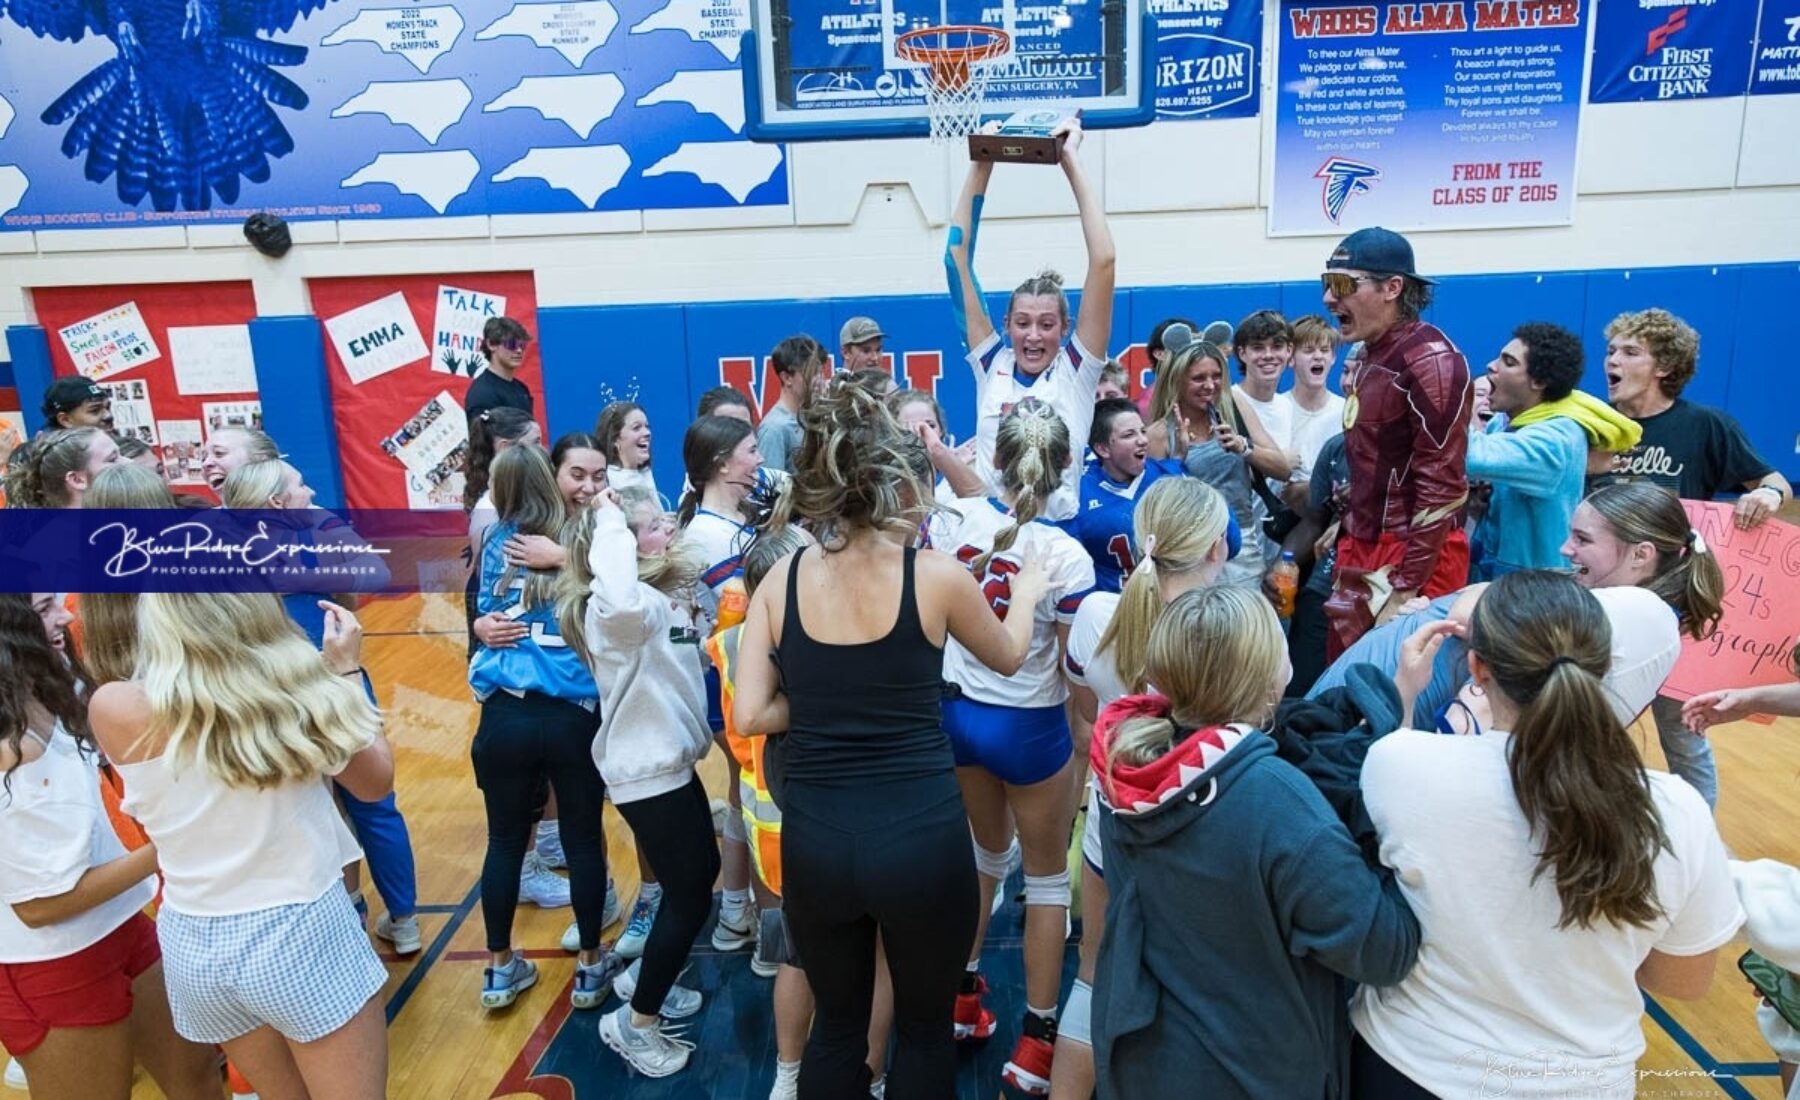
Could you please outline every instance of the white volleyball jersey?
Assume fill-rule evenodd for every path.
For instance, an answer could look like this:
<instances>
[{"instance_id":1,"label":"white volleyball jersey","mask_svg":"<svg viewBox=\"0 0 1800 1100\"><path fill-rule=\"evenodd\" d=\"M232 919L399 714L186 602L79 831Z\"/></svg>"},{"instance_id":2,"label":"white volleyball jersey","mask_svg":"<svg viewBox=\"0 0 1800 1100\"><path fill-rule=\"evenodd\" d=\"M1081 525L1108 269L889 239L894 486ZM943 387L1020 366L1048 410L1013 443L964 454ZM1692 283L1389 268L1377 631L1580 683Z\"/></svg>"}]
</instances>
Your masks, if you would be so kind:
<instances>
[{"instance_id":1,"label":"white volleyball jersey","mask_svg":"<svg viewBox=\"0 0 1800 1100\"><path fill-rule=\"evenodd\" d=\"M1074 538L1046 520L1025 523L1007 552L989 558L985 574L977 578L992 607L1002 616L1022 610L1009 608L1011 576L1017 573L1025 556L1042 564L1049 578L1048 591L1032 612L1034 621L1030 650L1022 669L1008 678L989 669L951 638L945 644L944 678L959 685L969 698L989 704L1020 707L1039 707L1059 704L1068 697L1061 669L1056 625L1069 623L1096 583L1092 561ZM992 549L996 536L1012 523L1003 504L995 500L970 499L934 516L929 527L930 546L968 563Z\"/></svg>"},{"instance_id":2,"label":"white volleyball jersey","mask_svg":"<svg viewBox=\"0 0 1800 1100\"><path fill-rule=\"evenodd\" d=\"M1079 483L1083 467L1080 457L1085 451L1094 416L1095 393L1106 360L1087 351L1073 335L1044 372L1029 381L1016 373L1013 349L1001 346L1001 334L996 331L966 356L974 372L977 392L976 470L996 496L1003 492L994 458L1000 421L1015 404L1027 397L1036 397L1052 406L1068 427L1074 461L1062 472L1062 484L1046 505L1045 516L1053 520L1065 520L1077 514L1079 499Z\"/></svg>"},{"instance_id":3,"label":"white volleyball jersey","mask_svg":"<svg viewBox=\"0 0 1800 1100\"><path fill-rule=\"evenodd\" d=\"M1097 712L1132 692L1131 685L1124 682L1115 664L1113 650L1099 651L1099 643L1111 623L1121 598L1119 593L1097 592L1083 603L1073 619L1065 660L1065 672L1071 682L1089 688L1097 698Z\"/></svg>"}]
</instances>

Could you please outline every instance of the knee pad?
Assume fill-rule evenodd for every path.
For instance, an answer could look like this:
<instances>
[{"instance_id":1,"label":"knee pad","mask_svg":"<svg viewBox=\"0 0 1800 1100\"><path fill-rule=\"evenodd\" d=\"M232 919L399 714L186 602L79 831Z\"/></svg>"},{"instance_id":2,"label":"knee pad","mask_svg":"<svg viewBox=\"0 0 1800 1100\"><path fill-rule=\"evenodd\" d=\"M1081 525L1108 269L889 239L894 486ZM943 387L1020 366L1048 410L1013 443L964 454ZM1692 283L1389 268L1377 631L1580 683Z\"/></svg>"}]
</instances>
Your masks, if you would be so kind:
<instances>
[{"instance_id":1,"label":"knee pad","mask_svg":"<svg viewBox=\"0 0 1800 1100\"><path fill-rule=\"evenodd\" d=\"M1058 1021L1058 1037L1069 1039L1086 1046L1092 1047L1091 1030L1091 1009L1092 987L1088 982L1076 979Z\"/></svg>"},{"instance_id":2,"label":"knee pad","mask_svg":"<svg viewBox=\"0 0 1800 1100\"><path fill-rule=\"evenodd\" d=\"M725 840L742 844L747 842L747 832L743 812L729 809L723 816L721 834Z\"/></svg>"},{"instance_id":3,"label":"knee pad","mask_svg":"<svg viewBox=\"0 0 1800 1100\"><path fill-rule=\"evenodd\" d=\"M1016 837L1008 849L998 852L991 851L972 841L976 866L979 873L987 877L1003 881L1007 878L1019 852L1018 843Z\"/></svg>"},{"instance_id":4,"label":"knee pad","mask_svg":"<svg viewBox=\"0 0 1800 1100\"><path fill-rule=\"evenodd\" d=\"M1057 874L1049 876L1036 876L1028 874L1024 876L1025 906L1047 906L1068 908L1072 900L1071 876L1066 868Z\"/></svg>"}]
</instances>

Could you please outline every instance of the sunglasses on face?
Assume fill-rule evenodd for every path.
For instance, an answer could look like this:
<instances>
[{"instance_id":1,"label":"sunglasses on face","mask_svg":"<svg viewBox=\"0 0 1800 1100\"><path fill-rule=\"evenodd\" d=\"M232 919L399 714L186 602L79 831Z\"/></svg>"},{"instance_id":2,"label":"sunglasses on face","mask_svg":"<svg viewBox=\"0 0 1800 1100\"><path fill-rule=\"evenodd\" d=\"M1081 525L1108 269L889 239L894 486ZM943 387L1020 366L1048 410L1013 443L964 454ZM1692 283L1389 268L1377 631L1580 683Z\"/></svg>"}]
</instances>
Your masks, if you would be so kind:
<instances>
[{"instance_id":1,"label":"sunglasses on face","mask_svg":"<svg viewBox=\"0 0 1800 1100\"><path fill-rule=\"evenodd\" d=\"M1372 275L1355 275L1343 272L1326 272L1321 275L1321 283L1324 290L1338 298L1346 298L1354 294L1359 284L1363 282L1381 282L1380 277Z\"/></svg>"},{"instance_id":2,"label":"sunglasses on face","mask_svg":"<svg viewBox=\"0 0 1800 1100\"><path fill-rule=\"evenodd\" d=\"M517 353L523 352L528 345L529 340L508 340L500 343L500 347L510 352Z\"/></svg>"}]
</instances>

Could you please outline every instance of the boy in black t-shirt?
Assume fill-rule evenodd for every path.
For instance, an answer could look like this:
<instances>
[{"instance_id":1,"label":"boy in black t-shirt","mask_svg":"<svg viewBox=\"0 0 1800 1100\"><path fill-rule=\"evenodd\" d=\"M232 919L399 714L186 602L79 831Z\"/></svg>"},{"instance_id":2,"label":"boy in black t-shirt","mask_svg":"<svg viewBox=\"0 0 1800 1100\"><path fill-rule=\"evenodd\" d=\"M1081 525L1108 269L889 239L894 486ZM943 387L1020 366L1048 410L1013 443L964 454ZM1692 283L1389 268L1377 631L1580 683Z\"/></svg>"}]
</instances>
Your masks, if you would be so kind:
<instances>
[{"instance_id":1,"label":"boy in black t-shirt","mask_svg":"<svg viewBox=\"0 0 1800 1100\"><path fill-rule=\"evenodd\" d=\"M1723 493L1737 493L1735 524L1742 530L1761 524L1790 499L1793 491L1785 478L1753 450L1738 423L1724 411L1682 400L1679 394L1696 373L1699 337L1693 328L1663 309L1649 309L1616 317L1606 329L1609 345L1605 366L1610 404L1644 428L1638 446L1614 457L1611 470L1591 478L1589 488L1616 480L1650 480L1686 499L1709 500ZM1710 744L1681 723L1680 702L1658 695L1651 708L1670 770L1691 784L1715 807L1717 796L1717 772Z\"/></svg>"},{"instance_id":2,"label":"boy in black t-shirt","mask_svg":"<svg viewBox=\"0 0 1800 1100\"><path fill-rule=\"evenodd\" d=\"M470 384L465 397L465 410L471 421L484 411L501 406L513 407L535 416L534 398L530 390L514 376L522 364L524 352L531 340L530 335L519 321L509 317L495 317L485 323L483 335L483 349L488 365Z\"/></svg>"}]
</instances>

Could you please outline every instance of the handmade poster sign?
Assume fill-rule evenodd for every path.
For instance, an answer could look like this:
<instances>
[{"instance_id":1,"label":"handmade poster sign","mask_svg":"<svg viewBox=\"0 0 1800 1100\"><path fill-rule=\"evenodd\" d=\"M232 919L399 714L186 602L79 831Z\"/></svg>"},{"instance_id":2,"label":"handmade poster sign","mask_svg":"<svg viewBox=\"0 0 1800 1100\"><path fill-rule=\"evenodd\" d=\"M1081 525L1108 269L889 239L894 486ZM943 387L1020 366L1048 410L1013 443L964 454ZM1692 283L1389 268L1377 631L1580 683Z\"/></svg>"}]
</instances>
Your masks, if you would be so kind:
<instances>
[{"instance_id":1,"label":"handmade poster sign","mask_svg":"<svg viewBox=\"0 0 1800 1100\"><path fill-rule=\"evenodd\" d=\"M135 302L130 301L60 329L59 336L79 372L90 379L103 379L143 365L161 357L161 353Z\"/></svg>"},{"instance_id":2,"label":"handmade poster sign","mask_svg":"<svg viewBox=\"0 0 1800 1100\"><path fill-rule=\"evenodd\" d=\"M472 378L487 365L482 347L483 330L490 319L505 316L506 297L442 284L437 291L432 366L434 371Z\"/></svg>"},{"instance_id":3,"label":"handmade poster sign","mask_svg":"<svg viewBox=\"0 0 1800 1100\"><path fill-rule=\"evenodd\" d=\"M397 292L326 320L325 327L339 358L352 381L359 384L426 357L428 350L403 293Z\"/></svg>"},{"instance_id":4,"label":"handmade poster sign","mask_svg":"<svg viewBox=\"0 0 1800 1100\"><path fill-rule=\"evenodd\" d=\"M154 447L159 441L155 432L155 421L146 383L141 378L122 382L100 384L110 395L114 434L134 438Z\"/></svg>"},{"instance_id":5,"label":"handmade poster sign","mask_svg":"<svg viewBox=\"0 0 1800 1100\"><path fill-rule=\"evenodd\" d=\"M232 325L169 327L167 333L177 393L188 396L253 393L258 391L248 325Z\"/></svg>"},{"instance_id":6,"label":"handmade poster sign","mask_svg":"<svg viewBox=\"0 0 1800 1100\"><path fill-rule=\"evenodd\" d=\"M1707 548L1716 556L1726 581L1721 626L1708 640L1685 640L1681 657L1663 689L1663 694L1684 700L1707 690L1788 682L1793 677L1786 663L1800 625L1800 527L1771 519L1748 531L1735 528L1733 504L1684 500L1682 505Z\"/></svg>"},{"instance_id":7,"label":"handmade poster sign","mask_svg":"<svg viewBox=\"0 0 1800 1100\"><path fill-rule=\"evenodd\" d=\"M436 489L455 476L459 476L468 447L468 431L466 413L446 389L430 400L395 432L381 441L382 450L402 463L411 475L422 479L427 489Z\"/></svg>"}]
</instances>

